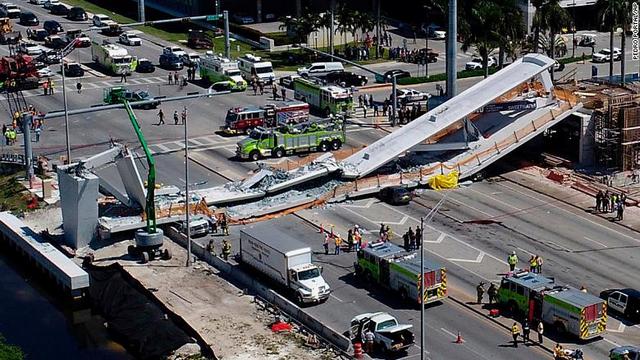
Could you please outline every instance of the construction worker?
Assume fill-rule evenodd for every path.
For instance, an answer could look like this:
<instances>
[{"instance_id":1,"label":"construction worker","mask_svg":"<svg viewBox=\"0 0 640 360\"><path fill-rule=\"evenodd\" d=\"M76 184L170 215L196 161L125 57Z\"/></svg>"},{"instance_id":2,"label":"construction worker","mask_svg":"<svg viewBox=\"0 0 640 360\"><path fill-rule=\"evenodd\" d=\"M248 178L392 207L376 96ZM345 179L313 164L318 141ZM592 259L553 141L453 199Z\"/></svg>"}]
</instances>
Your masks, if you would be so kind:
<instances>
[{"instance_id":1,"label":"construction worker","mask_svg":"<svg viewBox=\"0 0 640 360\"><path fill-rule=\"evenodd\" d=\"M323 244L324 249L325 253L325 255L328 255L329 253L329 243L330 239L329 234L326 234L325 237Z\"/></svg>"},{"instance_id":2,"label":"construction worker","mask_svg":"<svg viewBox=\"0 0 640 360\"><path fill-rule=\"evenodd\" d=\"M493 304L493 302L497 302L497 295L498 291L497 288L494 283L491 283L487 291L487 292L489 299L489 304Z\"/></svg>"},{"instance_id":3,"label":"construction worker","mask_svg":"<svg viewBox=\"0 0 640 360\"><path fill-rule=\"evenodd\" d=\"M339 234L334 238L335 244L334 242L335 247L334 252L335 255L339 255L340 253L340 249L342 242L342 240Z\"/></svg>"},{"instance_id":4,"label":"construction worker","mask_svg":"<svg viewBox=\"0 0 640 360\"><path fill-rule=\"evenodd\" d=\"M515 270L515 266L516 266L518 262L518 258L515 251L512 251L511 256L510 254L508 258L508 262L510 269L511 273L512 272Z\"/></svg>"},{"instance_id":5,"label":"construction worker","mask_svg":"<svg viewBox=\"0 0 640 360\"><path fill-rule=\"evenodd\" d=\"M223 260L228 261L228 258L231 253L231 245L226 238L224 241L223 239L222 249Z\"/></svg>"},{"instance_id":6,"label":"construction worker","mask_svg":"<svg viewBox=\"0 0 640 360\"><path fill-rule=\"evenodd\" d=\"M529 323L527 319L525 319L522 326L523 328L523 344L525 344L529 341L530 329Z\"/></svg>"},{"instance_id":7,"label":"construction worker","mask_svg":"<svg viewBox=\"0 0 640 360\"><path fill-rule=\"evenodd\" d=\"M348 230L347 240L347 244L348 250L346 251L350 252L353 250L354 240L353 230L351 229Z\"/></svg>"},{"instance_id":8,"label":"construction worker","mask_svg":"<svg viewBox=\"0 0 640 360\"><path fill-rule=\"evenodd\" d=\"M481 281L477 287L476 289L477 291L477 304L481 304L482 302L483 296L485 291L484 286L484 282Z\"/></svg>"},{"instance_id":9,"label":"construction worker","mask_svg":"<svg viewBox=\"0 0 640 360\"><path fill-rule=\"evenodd\" d=\"M553 351L555 360L556 359L561 359L565 357L564 350L562 346L558 343L556 343L556 344Z\"/></svg>"},{"instance_id":10,"label":"construction worker","mask_svg":"<svg viewBox=\"0 0 640 360\"><path fill-rule=\"evenodd\" d=\"M223 212L220 217L220 221L221 229L222 230L224 235L227 236L229 235L229 231L227 219L226 215Z\"/></svg>"},{"instance_id":11,"label":"construction worker","mask_svg":"<svg viewBox=\"0 0 640 360\"><path fill-rule=\"evenodd\" d=\"M536 273L537 271L537 260L535 256L533 255L531 255L529 262L530 268L529 266L529 271L533 273Z\"/></svg>"},{"instance_id":12,"label":"construction worker","mask_svg":"<svg viewBox=\"0 0 640 360\"><path fill-rule=\"evenodd\" d=\"M516 349L518 347L518 343L517 341L519 334L520 336L520 331L517 323L515 322L514 322L511 328L511 332L513 340L513 345Z\"/></svg>"}]
</instances>

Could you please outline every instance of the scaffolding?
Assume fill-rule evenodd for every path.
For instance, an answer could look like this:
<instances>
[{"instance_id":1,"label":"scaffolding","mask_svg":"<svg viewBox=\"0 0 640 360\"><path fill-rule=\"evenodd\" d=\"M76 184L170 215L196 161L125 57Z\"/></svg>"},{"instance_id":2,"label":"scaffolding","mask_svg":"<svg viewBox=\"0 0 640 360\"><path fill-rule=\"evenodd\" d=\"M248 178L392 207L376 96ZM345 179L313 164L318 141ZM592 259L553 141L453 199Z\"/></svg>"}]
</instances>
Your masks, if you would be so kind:
<instances>
[{"instance_id":1,"label":"scaffolding","mask_svg":"<svg viewBox=\"0 0 640 360\"><path fill-rule=\"evenodd\" d=\"M640 168L640 96L636 94L617 94L604 97L601 105L593 113L595 124L596 162L599 166L608 171L628 171Z\"/></svg>"}]
</instances>

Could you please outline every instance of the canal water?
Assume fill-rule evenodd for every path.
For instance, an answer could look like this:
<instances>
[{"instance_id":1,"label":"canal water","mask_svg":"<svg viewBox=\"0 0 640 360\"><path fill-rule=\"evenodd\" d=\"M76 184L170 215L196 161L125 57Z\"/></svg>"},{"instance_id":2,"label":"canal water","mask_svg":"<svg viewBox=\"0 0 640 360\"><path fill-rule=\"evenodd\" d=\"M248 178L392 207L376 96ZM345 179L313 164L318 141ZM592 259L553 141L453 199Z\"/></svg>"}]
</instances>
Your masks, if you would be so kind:
<instances>
[{"instance_id":1,"label":"canal water","mask_svg":"<svg viewBox=\"0 0 640 360\"><path fill-rule=\"evenodd\" d=\"M19 264L19 260L14 260L16 255L5 248L0 246L0 331L9 343L21 347L28 360L45 359L83 359L110 360L133 359L122 346L110 339L104 325L104 319L88 310L76 310L58 300L49 289L44 288L42 277L33 274Z\"/></svg>"}]
</instances>

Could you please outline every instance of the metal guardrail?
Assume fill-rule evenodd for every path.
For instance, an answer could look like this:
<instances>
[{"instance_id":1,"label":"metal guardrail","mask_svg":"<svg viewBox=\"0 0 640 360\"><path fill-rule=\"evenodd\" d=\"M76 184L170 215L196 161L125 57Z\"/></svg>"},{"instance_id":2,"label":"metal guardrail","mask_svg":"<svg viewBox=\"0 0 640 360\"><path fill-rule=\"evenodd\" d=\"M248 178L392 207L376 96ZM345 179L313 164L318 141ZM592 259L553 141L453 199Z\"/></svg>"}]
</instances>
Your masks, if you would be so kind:
<instances>
[{"instance_id":1,"label":"metal guardrail","mask_svg":"<svg viewBox=\"0 0 640 360\"><path fill-rule=\"evenodd\" d=\"M0 163L2 163L20 165L26 166L26 162L25 155L23 154L13 154L1 153L0 156ZM34 158L33 163L35 163L37 159Z\"/></svg>"}]
</instances>

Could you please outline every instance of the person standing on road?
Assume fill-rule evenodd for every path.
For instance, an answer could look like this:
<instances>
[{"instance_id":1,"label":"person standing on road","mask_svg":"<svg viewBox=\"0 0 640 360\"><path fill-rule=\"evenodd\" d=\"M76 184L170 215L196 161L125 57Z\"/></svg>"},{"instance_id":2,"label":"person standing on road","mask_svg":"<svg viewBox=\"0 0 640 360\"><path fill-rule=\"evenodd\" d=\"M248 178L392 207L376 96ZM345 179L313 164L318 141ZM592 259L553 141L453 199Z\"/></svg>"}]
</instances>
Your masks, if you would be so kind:
<instances>
[{"instance_id":1,"label":"person standing on road","mask_svg":"<svg viewBox=\"0 0 640 360\"><path fill-rule=\"evenodd\" d=\"M231 253L231 245L226 238L223 240L222 249L222 254L225 261L228 261L228 258Z\"/></svg>"},{"instance_id":2,"label":"person standing on road","mask_svg":"<svg viewBox=\"0 0 640 360\"><path fill-rule=\"evenodd\" d=\"M347 241L347 251L350 252L353 250L353 242L354 244L353 237L353 230L351 229L348 230Z\"/></svg>"},{"instance_id":3,"label":"person standing on road","mask_svg":"<svg viewBox=\"0 0 640 360\"><path fill-rule=\"evenodd\" d=\"M537 255L536 256L537 269L536 272L537 274L541 274L542 270L543 260L541 256Z\"/></svg>"},{"instance_id":4,"label":"person standing on road","mask_svg":"<svg viewBox=\"0 0 640 360\"><path fill-rule=\"evenodd\" d=\"M254 95L255 96L257 95L258 87L258 85L254 78L251 83L253 89Z\"/></svg>"},{"instance_id":5,"label":"person standing on road","mask_svg":"<svg viewBox=\"0 0 640 360\"><path fill-rule=\"evenodd\" d=\"M127 80L127 76L126 71L123 71L121 74L120 83L125 82L126 84Z\"/></svg>"},{"instance_id":6,"label":"person standing on road","mask_svg":"<svg viewBox=\"0 0 640 360\"><path fill-rule=\"evenodd\" d=\"M482 302L485 290L484 287L484 282L481 281L477 287L476 289L477 291L477 304L482 304Z\"/></svg>"},{"instance_id":7,"label":"person standing on road","mask_svg":"<svg viewBox=\"0 0 640 360\"><path fill-rule=\"evenodd\" d=\"M602 190L599 190L599 191L596 196L596 203L595 210L598 214L601 210L602 201L603 195Z\"/></svg>"},{"instance_id":8,"label":"person standing on road","mask_svg":"<svg viewBox=\"0 0 640 360\"><path fill-rule=\"evenodd\" d=\"M488 296L490 305L497 301L497 295L498 291L494 283L491 283L487 291Z\"/></svg>"},{"instance_id":9,"label":"person standing on road","mask_svg":"<svg viewBox=\"0 0 640 360\"><path fill-rule=\"evenodd\" d=\"M82 84L81 82L77 82L76 87L78 95L79 94L81 94L82 88Z\"/></svg>"},{"instance_id":10,"label":"person standing on road","mask_svg":"<svg viewBox=\"0 0 640 360\"><path fill-rule=\"evenodd\" d=\"M538 343L541 345L543 344L543 340L544 328L542 321L539 321L537 327L537 328Z\"/></svg>"},{"instance_id":11,"label":"person standing on road","mask_svg":"<svg viewBox=\"0 0 640 360\"><path fill-rule=\"evenodd\" d=\"M340 250L342 242L342 240L339 234L335 236L334 241L334 247L335 245L334 254L336 255L340 255Z\"/></svg>"},{"instance_id":12,"label":"person standing on road","mask_svg":"<svg viewBox=\"0 0 640 360\"><path fill-rule=\"evenodd\" d=\"M329 255L329 240L330 242L329 234L326 234L325 237L323 244L325 255Z\"/></svg>"},{"instance_id":13,"label":"person standing on road","mask_svg":"<svg viewBox=\"0 0 640 360\"><path fill-rule=\"evenodd\" d=\"M284 102L286 99L286 89L283 85L280 90L282 99Z\"/></svg>"},{"instance_id":14,"label":"person standing on road","mask_svg":"<svg viewBox=\"0 0 640 360\"><path fill-rule=\"evenodd\" d=\"M530 272L535 273L536 273L537 269L537 261L536 257L533 255L531 255L529 262L530 265L529 270Z\"/></svg>"},{"instance_id":15,"label":"person standing on road","mask_svg":"<svg viewBox=\"0 0 640 360\"><path fill-rule=\"evenodd\" d=\"M41 132L41 130L42 132L41 127L38 126L34 131L35 135L35 141L38 142L40 141Z\"/></svg>"},{"instance_id":16,"label":"person standing on road","mask_svg":"<svg viewBox=\"0 0 640 360\"><path fill-rule=\"evenodd\" d=\"M173 119L174 117L174 125L178 125L179 123L179 118L178 111L176 110L174 110Z\"/></svg>"},{"instance_id":17,"label":"person standing on road","mask_svg":"<svg viewBox=\"0 0 640 360\"><path fill-rule=\"evenodd\" d=\"M164 113L162 109L159 109L159 111L157 115L159 119L159 123L156 125L163 125L165 124L164 117Z\"/></svg>"},{"instance_id":18,"label":"person standing on road","mask_svg":"<svg viewBox=\"0 0 640 360\"><path fill-rule=\"evenodd\" d=\"M417 227L415 231L416 250L420 248L422 240L422 229L419 227Z\"/></svg>"},{"instance_id":19,"label":"person standing on road","mask_svg":"<svg viewBox=\"0 0 640 360\"><path fill-rule=\"evenodd\" d=\"M526 318L523 322L522 329L523 327L523 344L525 344L529 341L530 329L529 323L527 319Z\"/></svg>"},{"instance_id":20,"label":"person standing on road","mask_svg":"<svg viewBox=\"0 0 640 360\"><path fill-rule=\"evenodd\" d=\"M371 354L373 353L375 336L371 329L368 329L365 333L365 338L366 350L365 350L367 354Z\"/></svg>"},{"instance_id":21,"label":"person standing on road","mask_svg":"<svg viewBox=\"0 0 640 360\"><path fill-rule=\"evenodd\" d=\"M169 72L168 77L168 85L172 85L173 81L173 73L171 72Z\"/></svg>"},{"instance_id":22,"label":"person standing on road","mask_svg":"<svg viewBox=\"0 0 640 360\"><path fill-rule=\"evenodd\" d=\"M406 232L403 236L403 244L406 252L407 250L407 252L411 251L410 241L408 232Z\"/></svg>"},{"instance_id":23,"label":"person standing on road","mask_svg":"<svg viewBox=\"0 0 640 360\"><path fill-rule=\"evenodd\" d=\"M518 346L518 336L520 335L520 331L517 323L515 322L514 322L511 328L511 332L513 340L513 347L517 348Z\"/></svg>"},{"instance_id":24,"label":"person standing on road","mask_svg":"<svg viewBox=\"0 0 640 360\"><path fill-rule=\"evenodd\" d=\"M181 114L181 124L183 125L185 124L187 119L188 111L185 105Z\"/></svg>"},{"instance_id":25,"label":"person standing on road","mask_svg":"<svg viewBox=\"0 0 640 360\"><path fill-rule=\"evenodd\" d=\"M508 262L511 273L512 272L514 271L516 266L518 262L518 258L515 251L512 251L512 253L508 258Z\"/></svg>"},{"instance_id":26,"label":"person standing on road","mask_svg":"<svg viewBox=\"0 0 640 360\"><path fill-rule=\"evenodd\" d=\"M178 72L176 72L178 71L174 72L174 83L175 85L179 85L180 84L179 81L180 76Z\"/></svg>"},{"instance_id":27,"label":"person standing on road","mask_svg":"<svg viewBox=\"0 0 640 360\"><path fill-rule=\"evenodd\" d=\"M617 211L617 213L616 220L621 221L623 220L624 206L624 204L621 199L618 199L618 202L616 207Z\"/></svg>"},{"instance_id":28,"label":"person standing on road","mask_svg":"<svg viewBox=\"0 0 640 360\"><path fill-rule=\"evenodd\" d=\"M272 90L273 100L277 100L278 95L278 91L277 86L274 81L274 83L272 85Z\"/></svg>"}]
</instances>

